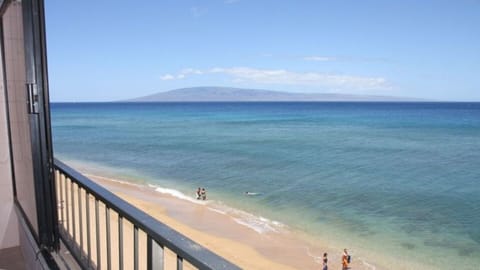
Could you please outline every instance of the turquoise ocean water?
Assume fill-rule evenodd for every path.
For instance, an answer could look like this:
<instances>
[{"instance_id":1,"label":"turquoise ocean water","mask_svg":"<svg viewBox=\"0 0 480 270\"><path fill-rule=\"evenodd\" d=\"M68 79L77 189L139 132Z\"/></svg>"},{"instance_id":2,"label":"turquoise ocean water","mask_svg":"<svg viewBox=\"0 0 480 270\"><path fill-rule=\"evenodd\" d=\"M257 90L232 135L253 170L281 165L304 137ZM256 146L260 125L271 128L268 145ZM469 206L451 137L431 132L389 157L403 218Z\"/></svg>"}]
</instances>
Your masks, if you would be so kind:
<instances>
[{"instance_id":1,"label":"turquoise ocean water","mask_svg":"<svg viewBox=\"0 0 480 270\"><path fill-rule=\"evenodd\" d=\"M84 164L103 174L177 191L191 197L198 186L207 187L209 198L225 205L251 214L243 222L260 232L274 229L281 224L331 242L340 248L347 247L366 256L395 257L428 264L438 269L480 269L480 103L53 103L51 112L55 155L64 161ZM260 193L256 196L244 196L245 191Z\"/></svg>"}]
</instances>

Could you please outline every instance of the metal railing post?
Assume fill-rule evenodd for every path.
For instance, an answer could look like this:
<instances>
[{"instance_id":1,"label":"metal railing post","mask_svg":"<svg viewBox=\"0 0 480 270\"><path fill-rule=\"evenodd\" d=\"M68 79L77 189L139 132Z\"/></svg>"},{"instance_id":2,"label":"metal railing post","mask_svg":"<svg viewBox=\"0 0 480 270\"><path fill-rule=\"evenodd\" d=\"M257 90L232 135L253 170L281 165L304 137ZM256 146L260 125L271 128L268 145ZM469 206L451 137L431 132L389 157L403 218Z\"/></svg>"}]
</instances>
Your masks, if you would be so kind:
<instances>
[{"instance_id":1,"label":"metal railing post","mask_svg":"<svg viewBox=\"0 0 480 270\"><path fill-rule=\"evenodd\" d=\"M101 251L100 234L99 229L100 231L99 218L99 202L96 198L95 203L95 209L96 227L96 251L97 255L96 262L97 269L101 269Z\"/></svg>"},{"instance_id":2,"label":"metal railing post","mask_svg":"<svg viewBox=\"0 0 480 270\"><path fill-rule=\"evenodd\" d=\"M106 235L107 259L107 269L110 270L111 270L111 240L110 221L110 207L109 209L106 205L105 207L106 223Z\"/></svg>"},{"instance_id":3,"label":"metal railing post","mask_svg":"<svg viewBox=\"0 0 480 270\"><path fill-rule=\"evenodd\" d=\"M68 188L67 178L66 176L62 174L64 177L65 183L64 188L65 186L65 200L64 204L66 209L66 226L64 226L68 235L70 232L70 220L69 205Z\"/></svg>"},{"instance_id":4,"label":"metal railing post","mask_svg":"<svg viewBox=\"0 0 480 270\"><path fill-rule=\"evenodd\" d=\"M178 255L177 256L177 270L183 270L183 258Z\"/></svg>"},{"instance_id":5,"label":"metal railing post","mask_svg":"<svg viewBox=\"0 0 480 270\"><path fill-rule=\"evenodd\" d=\"M119 215L118 218L118 225L119 251L119 269L122 270L123 270L124 267L123 266L124 261L123 260L123 220L122 216Z\"/></svg>"},{"instance_id":6,"label":"metal railing post","mask_svg":"<svg viewBox=\"0 0 480 270\"><path fill-rule=\"evenodd\" d=\"M75 208L74 191L74 183L75 182L71 181L71 185L70 192L71 197L72 219L72 237L74 242L76 242L76 230L75 213Z\"/></svg>"},{"instance_id":7,"label":"metal railing post","mask_svg":"<svg viewBox=\"0 0 480 270\"><path fill-rule=\"evenodd\" d=\"M82 208L81 197L82 199L81 193L81 189L78 185L77 187L78 191L78 200L79 218L79 226L80 244L80 249L83 253L83 227Z\"/></svg>"},{"instance_id":8,"label":"metal railing post","mask_svg":"<svg viewBox=\"0 0 480 270\"><path fill-rule=\"evenodd\" d=\"M138 227L134 226L134 270L138 270L139 264L138 244Z\"/></svg>"},{"instance_id":9,"label":"metal railing post","mask_svg":"<svg viewBox=\"0 0 480 270\"><path fill-rule=\"evenodd\" d=\"M91 246L90 223L90 207L89 194L85 189L85 195L86 209L86 213L87 239L87 253L88 265L90 268L91 262Z\"/></svg>"}]
</instances>

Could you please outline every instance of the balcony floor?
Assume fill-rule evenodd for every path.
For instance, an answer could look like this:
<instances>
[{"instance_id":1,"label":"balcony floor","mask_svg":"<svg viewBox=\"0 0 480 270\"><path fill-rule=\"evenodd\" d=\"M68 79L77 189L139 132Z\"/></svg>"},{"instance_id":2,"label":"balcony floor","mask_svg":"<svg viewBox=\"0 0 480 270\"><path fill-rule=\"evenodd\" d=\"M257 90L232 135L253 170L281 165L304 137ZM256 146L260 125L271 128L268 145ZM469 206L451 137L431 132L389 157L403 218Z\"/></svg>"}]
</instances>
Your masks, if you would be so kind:
<instances>
[{"instance_id":1,"label":"balcony floor","mask_svg":"<svg viewBox=\"0 0 480 270\"><path fill-rule=\"evenodd\" d=\"M0 269L17 270L25 270L26 268L24 263L24 259L20 247L14 247L10 248L2 249L0 251Z\"/></svg>"}]
</instances>

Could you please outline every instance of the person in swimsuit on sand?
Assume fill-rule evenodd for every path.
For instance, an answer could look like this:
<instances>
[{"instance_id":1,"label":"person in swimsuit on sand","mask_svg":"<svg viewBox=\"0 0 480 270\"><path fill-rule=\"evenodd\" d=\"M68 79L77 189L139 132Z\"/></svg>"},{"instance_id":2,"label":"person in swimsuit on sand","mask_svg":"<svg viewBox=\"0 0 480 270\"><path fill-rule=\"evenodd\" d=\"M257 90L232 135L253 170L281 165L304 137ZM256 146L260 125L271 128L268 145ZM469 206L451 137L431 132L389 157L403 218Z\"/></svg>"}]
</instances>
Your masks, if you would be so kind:
<instances>
[{"instance_id":1,"label":"person in swimsuit on sand","mask_svg":"<svg viewBox=\"0 0 480 270\"><path fill-rule=\"evenodd\" d=\"M350 260L349 257L350 257L347 251L347 249L344 249L344 251L342 257L342 270L346 270L349 269L348 265Z\"/></svg>"},{"instance_id":2,"label":"person in swimsuit on sand","mask_svg":"<svg viewBox=\"0 0 480 270\"><path fill-rule=\"evenodd\" d=\"M327 253L324 253L323 256L323 266L322 270L328 270L328 262Z\"/></svg>"}]
</instances>

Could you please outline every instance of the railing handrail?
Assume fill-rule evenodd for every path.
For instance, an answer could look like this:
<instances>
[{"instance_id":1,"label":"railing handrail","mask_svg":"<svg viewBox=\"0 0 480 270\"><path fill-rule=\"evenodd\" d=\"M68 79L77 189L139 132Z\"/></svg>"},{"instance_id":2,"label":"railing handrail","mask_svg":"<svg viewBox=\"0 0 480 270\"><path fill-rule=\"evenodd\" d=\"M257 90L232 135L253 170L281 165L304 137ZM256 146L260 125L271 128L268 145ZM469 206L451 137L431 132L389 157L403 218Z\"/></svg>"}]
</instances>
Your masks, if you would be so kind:
<instances>
[{"instance_id":1,"label":"railing handrail","mask_svg":"<svg viewBox=\"0 0 480 270\"><path fill-rule=\"evenodd\" d=\"M61 161L55 158L54 165L59 171L67 176L74 182L105 204L108 208L112 209L149 235L155 241L171 250L200 269L242 269L216 254L166 225L134 206L119 197L67 165Z\"/></svg>"}]
</instances>

